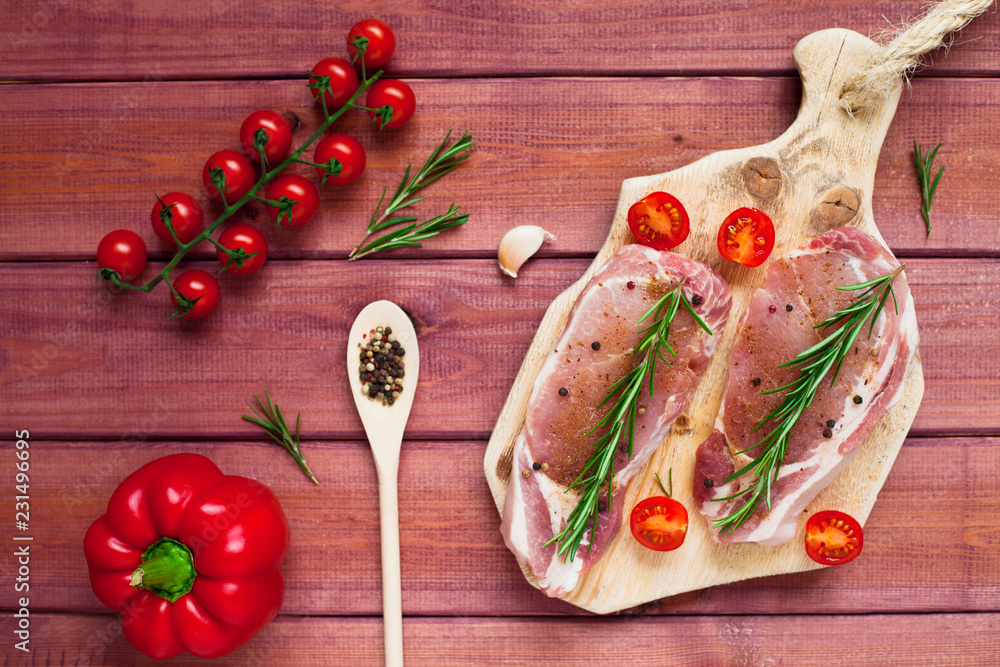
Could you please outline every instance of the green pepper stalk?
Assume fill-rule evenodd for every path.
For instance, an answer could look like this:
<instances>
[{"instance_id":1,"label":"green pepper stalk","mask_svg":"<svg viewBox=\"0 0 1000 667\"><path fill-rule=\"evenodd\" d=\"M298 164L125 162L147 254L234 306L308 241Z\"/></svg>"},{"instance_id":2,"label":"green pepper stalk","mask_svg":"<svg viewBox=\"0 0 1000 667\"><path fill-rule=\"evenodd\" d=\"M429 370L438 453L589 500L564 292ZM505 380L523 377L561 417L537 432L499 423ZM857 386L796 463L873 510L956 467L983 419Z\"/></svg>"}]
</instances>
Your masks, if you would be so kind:
<instances>
[{"instance_id":1,"label":"green pepper stalk","mask_svg":"<svg viewBox=\"0 0 1000 667\"><path fill-rule=\"evenodd\" d=\"M164 537L150 546L142 556L142 564L134 570L129 584L138 589L145 589L166 600L173 602L190 592L197 574L194 567L193 556L187 546L175 540Z\"/></svg>"}]
</instances>

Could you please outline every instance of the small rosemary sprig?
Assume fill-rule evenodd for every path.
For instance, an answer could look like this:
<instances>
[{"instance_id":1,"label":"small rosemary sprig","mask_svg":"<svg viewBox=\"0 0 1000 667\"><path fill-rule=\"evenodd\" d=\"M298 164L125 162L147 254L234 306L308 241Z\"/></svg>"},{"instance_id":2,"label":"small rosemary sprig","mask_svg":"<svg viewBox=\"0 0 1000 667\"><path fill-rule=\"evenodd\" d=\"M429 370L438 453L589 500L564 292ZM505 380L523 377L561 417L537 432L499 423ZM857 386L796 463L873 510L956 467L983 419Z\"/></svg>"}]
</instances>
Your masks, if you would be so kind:
<instances>
[{"instance_id":1,"label":"small rosemary sprig","mask_svg":"<svg viewBox=\"0 0 1000 667\"><path fill-rule=\"evenodd\" d=\"M558 553L571 563L588 529L596 530L601 490L607 490L609 498L614 476L613 462L624 435L627 454L631 457L634 438L638 399L648 380L648 390L652 397L654 386L654 373L657 360L669 365L663 351L676 356L668 341L672 322L680 306L687 310L698 325L711 335L711 331L682 294L685 278L679 285L662 297L637 321L637 326L653 315L653 322L638 332L642 338L631 354L633 363L628 373L613 384L598 408L614 400L612 407L598 424L588 431L586 436L599 429L607 429L594 443L594 451L585 467L566 491L580 487L579 501L568 517L566 527L546 544L559 542Z\"/></svg>"},{"instance_id":2,"label":"small rosemary sprig","mask_svg":"<svg viewBox=\"0 0 1000 667\"><path fill-rule=\"evenodd\" d=\"M266 406L257 395L253 395L255 403L248 404L253 412L254 417L243 415L243 419L258 425L263 428L274 441L286 449L302 470L314 483L319 484L318 480L312 472L304 459L299 439L299 425L301 417L301 413L297 415L294 436L290 431L277 404L273 404L266 389L265 392Z\"/></svg>"},{"instance_id":3,"label":"small rosemary sprig","mask_svg":"<svg viewBox=\"0 0 1000 667\"><path fill-rule=\"evenodd\" d=\"M762 392L766 395L788 390L782 403L755 425L754 432L773 420L775 426L762 440L738 453L744 453L759 447L763 448L761 454L752 461L726 478L724 482L730 482L753 470L755 480L746 488L729 496L713 499L720 502L750 494L747 502L734 512L714 522L715 527L723 531L732 531L747 521L763 500L770 509L773 484L777 479L792 431L803 412L811 403L823 379L832 368L831 387L835 382L844 359L854 344L866 321L871 318L868 337L890 294L898 314L898 307L892 287L894 279L906 265L901 265L889 274L860 284L837 287L841 291L863 291L851 305L813 327L825 330L837 324L836 329L825 338L778 368L799 368L800 374L794 381L782 387Z\"/></svg>"},{"instance_id":4,"label":"small rosemary sprig","mask_svg":"<svg viewBox=\"0 0 1000 667\"><path fill-rule=\"evenodd\" d=\"M399 216L391 217L394 213L426 199L412 195L453 170L469 157L471 148L475 146L470 133L464 133L459 140L448 146L451 130L449 130L444 140L434 148L418 172L410 179L411 164L407 166L400 184L381 215L379 213L388 191L385 187L379 201L369 220L365 235L348 256L353 259L362 251L362 246L370 235L394 225L418 220L417 216Z\"/></svg>"},{"instance_id":5,"label":"small rosemary sprig","mask_svg":"<svg viewBox=\"0 0 1000 667\"><path fill-rule=\"evenodd\" d=\"M925 154L914 139L914 158L920 184L922 197L921 213L924 220L928 238L931 231L930 209L934 193L944 170L944 165L939 169L932 183L931 178L933 160L942 144L938 145Z\"/></svg>"},{"instance_id":6,"label":"small rosemary sprig","mask_svg":"<svg viewBox=\"0 0 1000 667\"><path fill-rule=\"evenodd\" d=\"M468 214L458 215L459 207L452 203L446 213L419 224L414 223L392 231L359 249L348 261L354 261L377 251L405 247L421 247L421 241L434 236L446 229L464 224L468 218Z\"/></svg>"}]
</instances>

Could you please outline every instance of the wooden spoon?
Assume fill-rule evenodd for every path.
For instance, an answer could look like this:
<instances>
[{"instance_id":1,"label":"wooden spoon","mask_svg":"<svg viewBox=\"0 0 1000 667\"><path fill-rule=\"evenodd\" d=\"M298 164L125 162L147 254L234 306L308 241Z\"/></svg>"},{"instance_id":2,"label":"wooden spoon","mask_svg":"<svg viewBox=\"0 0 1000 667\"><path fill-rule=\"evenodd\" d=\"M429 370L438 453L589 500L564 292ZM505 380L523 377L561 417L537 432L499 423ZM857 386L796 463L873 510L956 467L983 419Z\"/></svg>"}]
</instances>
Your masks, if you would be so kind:
<instances>
[{"instance_id":1,"label":"wooden spoon","mask_svg":"<svg viewBox=\"0 0 1000 667\"><path fill-rule=\"evenodd\" d=\"M419 353L417 337L411 321L403 310L392 302L383 300L371 303L359 313L350 331L347 349L347 369L352 393L373 453L379 481L385 660L388 667L399 667L403 666L400 557L397 483L399 458L403 435L413 401L419 375ZM378 327L390 327L394 336L405 351L405 375L402 382L403 390L392 406L385 405L362 394L358 377L359 365L359 343L367 342L369 338L361 338Z\"/></svg>"}]
</instances>

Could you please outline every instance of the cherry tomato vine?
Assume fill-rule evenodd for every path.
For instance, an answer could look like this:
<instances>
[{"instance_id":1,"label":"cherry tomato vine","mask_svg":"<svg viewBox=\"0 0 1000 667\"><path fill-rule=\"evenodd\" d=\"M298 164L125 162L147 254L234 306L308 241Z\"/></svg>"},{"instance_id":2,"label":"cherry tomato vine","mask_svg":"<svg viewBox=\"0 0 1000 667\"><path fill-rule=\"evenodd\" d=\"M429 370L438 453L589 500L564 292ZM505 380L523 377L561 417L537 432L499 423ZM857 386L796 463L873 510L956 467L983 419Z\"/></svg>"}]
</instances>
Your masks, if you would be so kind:
<instances>
[{"instance_id":1,"label":"cherry tomato vine","mask_svg":"<svg viewBox=\"0 0 1000 667\"><path fill-rule=\"evenodd\" d=\"M166 279L176 309L172 317L200 318L212 313L219 300L219 284L212 275L200 270L187 271L171 283L170 274L194 247L206 240L215 246L222 270L241 275L253 272L265 262L267 246L262 235L252 228L214 238L210 235L252 199L263 204L277 226L294 227L307 223L318 209L318 192L314 183L299 175L281 174L288 166L297 163L315 167L324 183L346 184L356 179L365 168L365 153L359 142L345 135L330 135L339 139L320 143L313 157L324 162L311 162L300 157L348 110L365 111L379 129L400 127L412 117L416 103L411 89L401 81L383 80L383 86L372 89L383 73L380 69L368 78L364 65L383 65L391 56L395 45L391 29L381 22L359 22L347 39L353 61L363 69L360 81L351 62L340 58L323 59L308 72L308 87L323 111L323 121L313 134L295 150L291 151L291 129L285 119L271 109L250 113L240 128L240 142L246 154L231 150L220 150L207 160L202 173L205 190L224 208L215 220L204 229L202 207L189 195L174 192L158 197L150 218L156 234L176 247L176 253L157 275L141 286L129 283L145 268L147 254L144 241L131 230L115 230L102 239L98 253L99 276L122 290L149 292ZM366 106L355 103L367 93ZM259 164L260 175L256 178L254 163ZM370 47L374 57L364 57Z\"/></svg>"}]
</instances>

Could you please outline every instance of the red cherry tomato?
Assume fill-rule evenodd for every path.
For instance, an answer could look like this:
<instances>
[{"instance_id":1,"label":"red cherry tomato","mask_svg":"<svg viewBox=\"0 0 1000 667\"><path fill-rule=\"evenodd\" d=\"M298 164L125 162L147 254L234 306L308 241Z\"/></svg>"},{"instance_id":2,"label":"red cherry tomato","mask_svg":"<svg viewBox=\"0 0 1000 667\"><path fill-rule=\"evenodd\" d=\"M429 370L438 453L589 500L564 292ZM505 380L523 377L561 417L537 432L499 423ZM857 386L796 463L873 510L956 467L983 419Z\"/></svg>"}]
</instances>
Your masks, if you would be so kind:
<instances>
[{"instance_id":1,"label":"red cherry tomato","mask_svg":"<svg viewBox=\"0 0 1000 667\"><path fill-rule=\"evenodd\" d=\"M238 267L235 261L226 270L231 273L238 275L246 275L255 272L264 264L267 257L268 245L265 237L257 228L247 224L235 224L227 229L220 235L218 242L227 249L235 251L241 249L248 255L256 255L243 260L242 267ZM216 251L218 259L223 267L230 263L230 256L221 249Z\"/></svg>"},{"instance_id":2,"label":"red cherry tomato","mask_svg":"<svg viewBox=\"0 0 1000 667\"><path fill-rule=\"evenodd\" d=\"M645 547L657 551L671 551L681 546L685 540L688 524L688 514L686 508L679 502L671 498L663 497L652 497L639 502L633 509L630 516L630 529L636 540Z\"/></svg>"},{"instance_id":3,"label":"red cherry tomato","mask_svg":"<svg viewBox=\"0 0 1000 667\"><path fill-rule=\"evenodd\" d=\"M151 212L151 224L156 235L165 242L176 247L174 239L164 223L162 217L167 216L179 240L186 245L201 233L203 226L203 212L199 203L192 196L179 192L172 192L159 197ZM168 210L166 214L162 213L165 206Z\"/></svg>"},{"instance_id":4,"label":"red cherry tomato","mask_svg":"<svg viewBox=\"0 0 1000 667\"><path fill-rule=\"evenodd\" d=\"M814 514L807 520L805 536L805 548L808 556L817 563L833 566L847 563L854 559L861 553L863 546L863 531L859 522L846 513L832 510L825 510Z\"/></svg>"},{"instance_id":5,"label":"red cherry tomato","mask_svg":"<svg viewBox=\"0 0 1000 667\"><path fill-rule=\"evenodd\" d=\"M260 152L255 145L255 141L258 130L262 130L267 136L267 142L264 150L268 165L276 165L283 161L289 154L292 142L292 130L287 120L279 114L269 109L254 112L245 119L240 130L240 139L243 150L249 159L255 162L260 162Z\"/></svg>"},{"instance_id":6,"label":"red cherry tomato","mask_svg":"<svg viewBox=\"0 0 1000 667\"><path fill-rule=\"evenodd\" d=\"M325 99L328 110L341 107L357 92L359 85L357 74L349 62L341 58L327 58L322 60L313 67L311 71L310 83L314 83L324 76L328 76L330 80L329 87L325 92ZM319 100L319 90L312 88L314 99Z\"/></svg>"},{"instance_id":7,"label":"red cherry tomato","mask_svg":"<svg viewBox=\"0 0 1000 667\"><path fill-rule=\"evenodd\" d=\"M173 283L174 288L186 299L193 299L198 298L193 308L183 316L192 319L200 319L212 313L218 305L220 298L220 289L217 280L210 274L201 270L189 270L181 274ZM171 292L171 298L175 307L177 306L177 299Z\"/></svg>"},{"instance_id":8,"label":"red cherry tomato","mask_svg":"<svg viewBox=\"0 0 1000 667\"><path fill-rule=\"evenodd\" d=\"M100 268L114 270L123 280L131 280L140 274L145 267L147 260L147 249L142 237L130 230L122 229L113 231L104 236L99 244L97 252L97 261Z\"/></svg>"},{"instance_id":9,"label":"red cherry tomato","mask_svg":"<svg viewBox=\"0 0 1000 667\"><path fill-rule=\"evenodd\" d=\"M718 250L723 257L748 267L759 267L772 252L775 240L774 225L767 215L756 209L745 207L736 210L729 214L719 229L717 241Z\"/></svg>"},{"instance_id":10,"label":"red cherry tomato","mask_svg":"<svg viewBox=\"0 0 1000 667\"><path fill-rule=\"evenodd\" d=\"M220 173L225 176L226 203L231 204L235 203L248 193L256 182L256 178L252 164L245 156L235 150L222 150L214 154L207 160L203 169L203 182L207 192L214 199L218 201L224 201L219 191L212 182L213 174Z\"/></svg>"},{"instance_id":11,"label":"red cherry tomato","mask_svg":"<svg viewBox=\"0 0 1000 667\"><path fill-rule=\"evenodd\" d=\"M270 186L266 199L273 201L280 201L283 197L295 202L291 210L291 221L288 215L282 216L281 225L295 227L300 226L311 220L318 210L319 198L316 186L309 180L299 175L290 174L278 177ZM266 206L267 211L273 220L277 222L280 214L278 207Z\"/></svg>"},{"instance_id":12,"label":"red cherry tomato","mask_svg":"<svg viewBox=\"0 0 1000 667\"><path fill-rule=\"evenodd\" d=\"M678 199L667 193L658 191L651 193L631 206L627 215L628 224L632 233L640 243L657 250L667 250L680 245L688 236L690 231L688 214Z\"/></svg>"},{"instance_id":13,"label":"red cherry tomato","mask_svg":"<svg viewBox=\"0 0 1000 667\"><path fill-rule=\"evenodd\" d=\"M323 139L317 146L314 152L313 162L317 164L325 164L334 159L340 163L341 167L339 175L326 178L325 183L332 183L336 185L346 185L356 180L364 171L366 164L366 154L362 144L348 134L331 134ZM317 167L317 171L323 178L326 174L326 169Z\"/></svg>"},{"instance_id":14,"label":"red cherry tomato","mask_svg":"<svg viewBox=\"0 0 1000 667\"><path fill-rule=\"evenodd\" d=\"M359 37L367 40L367 47L364 58L365 67L381 67L392 57L395 47L395 37L391 28L382 21L372 18L368 18L360 21L354 25L347 36L348 52L353 63L358 49L354 44L354 40Z\"/></svg>"},{"instance_id":15,"label":"red cherry tomato","mask_svg":"<svg viewBox=\"0 0 1000 667\"><path fill-rule=\"evenodd\" d=\"M366 101L366 107L377 109L387 105L392 108L392 116L389 122L384 124L384 128L396 128L402 126L411 119L414 114L416 105L414 93L408 85L400 80L390 79L378 80L368 91ZM370 117L374 118L376 113L369 111ZM382 127L380 118L376 123Z\"/></svg>"}]
</instances>

